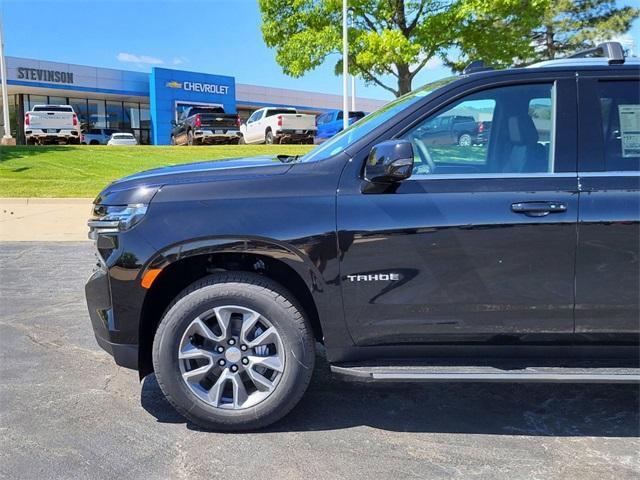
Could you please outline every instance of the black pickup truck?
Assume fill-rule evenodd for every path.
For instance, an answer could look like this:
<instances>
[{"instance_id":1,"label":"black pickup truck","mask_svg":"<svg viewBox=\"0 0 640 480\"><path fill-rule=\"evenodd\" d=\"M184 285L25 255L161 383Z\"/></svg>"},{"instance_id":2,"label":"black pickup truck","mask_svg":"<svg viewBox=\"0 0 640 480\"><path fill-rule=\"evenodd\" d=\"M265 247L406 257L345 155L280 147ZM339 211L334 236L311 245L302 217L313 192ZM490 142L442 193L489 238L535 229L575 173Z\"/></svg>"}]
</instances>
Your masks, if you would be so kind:
<instances>
[{"instance_id":1,"label":"black pickup truck","mask_svg":"<svg viewBox=\"0 0 640 480\"><path fill-rule=\"evenodd\" d=\"M173 127L171 135L171 145L225 144L237 144L240 138L239 132L240 120L237 114L227 114L222 107L204 106L193 106L185 109L181 114L177 122L173 122Z\"/></svg>"},{"instance_id":2,"label":"black pickup truck","mask_svg":"<svg viewBox=\"0 0 640 480\"><path fill-rule=\"evenodd\" d=\"M256 429L278 420L295 406L309 385L319 342L334 373L353 380L371 382L639 382L640 286L640 151L634 129L640 112L640 62L625 58L620 44L605 44L595 51L608 57L557 60L529 68L468 73L435 86L429 84L384 106L305 155L247 158L167 167L136 174L110 184L95 200L89 235L96 241L97 265L85 288L96 341L122 366L137 369L141 378L153 373L169 402L183 415L200 426L223 430ZM428 145L418 133L427 122L459 112L479 110L492 125L484 146Z\"/></svg>"}]
</instances>

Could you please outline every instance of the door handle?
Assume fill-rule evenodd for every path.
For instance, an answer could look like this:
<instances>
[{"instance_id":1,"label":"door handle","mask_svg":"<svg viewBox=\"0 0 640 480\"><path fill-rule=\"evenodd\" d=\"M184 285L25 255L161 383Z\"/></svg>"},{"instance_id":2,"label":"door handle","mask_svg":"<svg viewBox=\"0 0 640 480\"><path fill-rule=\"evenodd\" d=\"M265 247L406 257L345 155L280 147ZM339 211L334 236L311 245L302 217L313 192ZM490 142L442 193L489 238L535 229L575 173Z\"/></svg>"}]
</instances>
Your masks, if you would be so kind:
<instances>
[{"instance_id":1,"label":"door handle","mask_svg":"<svg viewBox=\"0 0 640 480\"><path fill-rule=\"evenodd\" d=\"M513 203L511 206L512 211L516 213L521 213L528 216L537 217L545 216L551 213L559 213L567 211L567 204L563 202L544 201L542 202L521 202Z\"/></svg>"}]
</instances>

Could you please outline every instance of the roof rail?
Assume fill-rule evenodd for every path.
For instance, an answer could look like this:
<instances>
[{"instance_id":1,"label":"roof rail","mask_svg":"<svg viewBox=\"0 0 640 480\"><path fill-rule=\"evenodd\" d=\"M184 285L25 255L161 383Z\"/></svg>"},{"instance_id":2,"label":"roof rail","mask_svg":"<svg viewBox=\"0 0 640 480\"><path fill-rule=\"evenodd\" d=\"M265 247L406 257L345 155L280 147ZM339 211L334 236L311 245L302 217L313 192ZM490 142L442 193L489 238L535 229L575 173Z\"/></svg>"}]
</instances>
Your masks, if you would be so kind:
<instances>
[{"instance_id":1,"label":"roof rail","mask_svg":"<svg viewBox=\"0 0 640 480\"><path fill-rule=\"evenodd\" d=\"M483 71L488 71L493 70L493 68L485 65L484 60L475 60L477 61L472 61L470 64L465 67L462 73L466 75L467 74Z\"/></svg>"},{"instance_id":2,"label":"roof rail","mask_svg":"<svg viewBox=\"0 0 640 480\"><path fill-rule=\"evenodd\" d=\"M604 42L599 44L595 47L578 52L565 58L576 58L599 57L607 58L609 64L625 64L625 56L623 46L618 42L614 42Z\"/></svg>"}]
</instances>

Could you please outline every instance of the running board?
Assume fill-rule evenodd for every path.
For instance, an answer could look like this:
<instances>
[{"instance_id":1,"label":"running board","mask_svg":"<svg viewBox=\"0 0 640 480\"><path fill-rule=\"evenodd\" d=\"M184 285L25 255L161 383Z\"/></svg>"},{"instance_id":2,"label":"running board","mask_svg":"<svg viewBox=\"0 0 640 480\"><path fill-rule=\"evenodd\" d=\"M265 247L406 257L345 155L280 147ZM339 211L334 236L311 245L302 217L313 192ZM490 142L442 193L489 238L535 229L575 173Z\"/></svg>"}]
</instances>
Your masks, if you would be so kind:
<instances>
[{"instance_id":1,"label":"running board","mask_svg":"<svg viewBox=\"0 0 640 480\"><path fill-rule=\"evenodd\" d=\"M367 382L478 382L543 383L606 383L627 384L640 383L640 368L590 367L585 368L565 367L541 367L507 368L496 366L429 365L413 366L359 366L332 365L330 370L348 380Z\"/></svg>"}]
</instances>

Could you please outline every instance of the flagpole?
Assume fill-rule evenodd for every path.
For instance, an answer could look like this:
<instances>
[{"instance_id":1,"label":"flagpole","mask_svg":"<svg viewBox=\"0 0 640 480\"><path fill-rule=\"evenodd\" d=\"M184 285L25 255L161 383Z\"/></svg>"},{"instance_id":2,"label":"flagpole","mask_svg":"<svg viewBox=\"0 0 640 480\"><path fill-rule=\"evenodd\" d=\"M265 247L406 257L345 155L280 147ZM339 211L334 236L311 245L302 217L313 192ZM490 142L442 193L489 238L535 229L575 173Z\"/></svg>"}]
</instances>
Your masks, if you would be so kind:
<instances>
[{"instance_id":1,"label":"flagpole","mask_svg":"<svg viewBox=\"0 0 640 480\"><path fill-rule=\"evenodd\" d=\"M3 108L4 134L2 138L2 144L14 144L11 134L11 130L9 114L7 84L7 73L6 62L4 54L3 25L2 24L3 20L0 16L0 66L1 84Z\"/></svg>"},{"instance_id":2,"label":"flagpole","mask_svg":"<svg viewBox=\"0 0 640 480\"><path fill-rule=\"evenodd\" d=\"M343 0L342 15L343 43L343 116L343 127L345 130L348 126L349 115L348 97L348 31L347 27L348 17L347 0Z\"/></svg>"}]
</instances>

